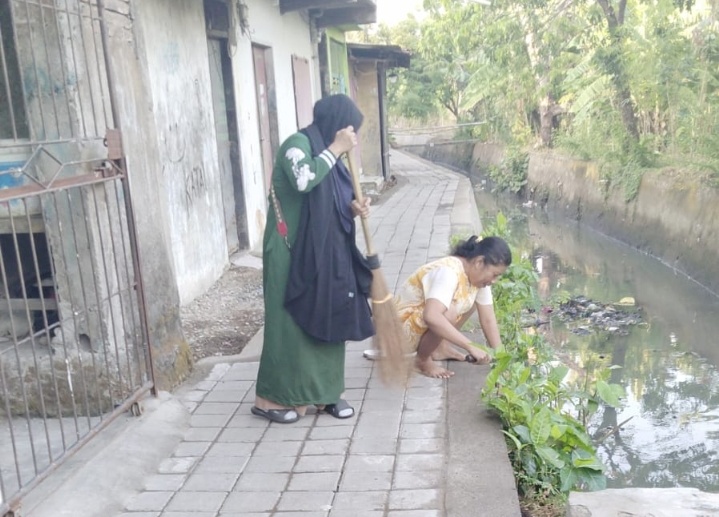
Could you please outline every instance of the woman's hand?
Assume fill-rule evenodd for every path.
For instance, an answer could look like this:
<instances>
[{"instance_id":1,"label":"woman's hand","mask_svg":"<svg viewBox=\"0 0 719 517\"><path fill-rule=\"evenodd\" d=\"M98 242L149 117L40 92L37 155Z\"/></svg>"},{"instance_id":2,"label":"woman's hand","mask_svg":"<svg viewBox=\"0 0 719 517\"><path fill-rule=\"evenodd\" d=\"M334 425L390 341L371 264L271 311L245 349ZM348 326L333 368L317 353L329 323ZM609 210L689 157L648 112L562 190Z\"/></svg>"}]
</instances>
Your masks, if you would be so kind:
<instances>
[{"instance_id":1,"label":"woman's hand","mask_svg":"<svg viewBox=\"0 0 719 517\"><path fill-rule=\"evenodd\" d=\"M353 200L351 204L352 212L355 217L359 216L366 219L369 215L370 211L369 207L371 203L371 199L368 197L364 197L361 205L358 200Z\"/></svg>"},{"instance_id":2,"label":"woman's hand","mask_svg":"<svg viewBox=\"0 0 719 517\"><path fill-rule=\"evenodd\" d=\"M340 156L354 148L357 144L357 136L352 125L345 128L337 132L333 141L328 148L336 158L342 157Z\"/></svg>"},{"instance_id":3,"label":"woman's hand","mask_svg":"<svg viewBox=\"0 0 719 517\"><path fill-rule=\"evenodd\" d=\"M477 364L489 364L491 360L490 356L485 352L479 348L470 345L470 348L467 350L474 360L473 362Z\"/></svg>"}]
</instances>

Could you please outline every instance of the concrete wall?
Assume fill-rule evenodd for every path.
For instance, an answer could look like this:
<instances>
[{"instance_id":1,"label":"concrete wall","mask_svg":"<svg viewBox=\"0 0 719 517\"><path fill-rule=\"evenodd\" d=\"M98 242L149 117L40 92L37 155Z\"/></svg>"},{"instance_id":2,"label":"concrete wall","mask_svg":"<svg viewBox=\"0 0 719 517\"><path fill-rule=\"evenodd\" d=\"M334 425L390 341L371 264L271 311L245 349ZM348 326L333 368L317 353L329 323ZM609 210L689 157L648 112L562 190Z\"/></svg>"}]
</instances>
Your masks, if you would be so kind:
<instances>
[{"instance_id":1,"label":"concrete wall","mask_svg":"<svg viewBox=\"0 0 719 517\"><path fill-rule=\"evenodd\" d=\"M150 72L143 32L134 27L130 1L119 0L108 4L107 18L112 67L115 79L119 125L122 129L133 202L135 207L142 278L144 282L149 334L158 388L167 390L175 386L185 378L191 369L191 352L182 334L179 313L179 295L176 279L171 268L173 251L169 227L168 197L162 192L165 187L162 176L161 150L157 139L150 137L158 131L153 115L153 97L149 79Z\"/></svg>"},{"instance_id":2,"label":"concrete wall","mask_svg":"<svg viewBox=\"0 0 719 517\"><path fill-rule=\"evenodd\" d=\"M542 209L576 220L656 257L678 271L689 276L715 293L719 293L719 191L688 182L672 170L649 171L644 175L637 197L627 204L622 187L608 189L596 163L573 159L550 152L533 152L530 156L527 187L525 196L537 202ZM503 151L500 146L492 144L478 144L468 148L464 143L448 146L420 147L422 157L467 171L473 176L480 177L488 166L501 164Z\"/></svg>"},{"instance_id":3,"label":"concrete wall","mask_svg":"<svg viewBox=\"0 0 719 517\"><path fill-rule=\"evenodd\" d=\"M228 262L220 170L218 162L203 4L201 0L116 1L108 8L129 13L127 17L115 14L111 41L123 130L140 237L140 249L147 295L153 353L161 386L172 385L187 374L190 360L187 345L181 335L178 308L206 291L221 275ZM316 99L319 91L318 66L308 22L295 12L281 16L277 4L260 0L247 0L249 31L243 32L236 26L236 43L230 50L234 79L241 166L250 248L260 248L266 220L267 205L263 174L252 50L252 43L271 48L277 110L277 127L280 141L297 130L291 55L307 58L314 68L312 88Z\"/></svg>"},{"instance_id":4,"label":"concrete wall","mask_svg":"<svg viewBox=\"0 0 719 517\"><path fill-rule=\"evenodd\" d=\"M145 43L161 167L163 205L167 211L166 220L173 268L181 303L186 304L205 291L220 277L227 262L227 245L222 196L222 180L218 163L203 5L200 0L159 0L151 2L138 2L134 5ZM271 48L276 103L278 136L281 141L297 130L292 63L293 54L316 62L308 23L297 12L280 15L278 6L267 1L247 1L249 31L244 33L237 27L237 44L231 51L240 138L240 155L250 247L259 250L264 230L267 208L262 162L252 49L253 44ZM312 88L317 93L319 80L315 72Z\"/></svg>"},{"instance_id":5,"label":"concrete wall","mask_svg":"<svg viewBox=\"0 0 719 517\"><path fill-rule=\"evenodd\" d=\"M202 2L197 0L157 0L135 3L136 22L143 33L156 130L153 136L157 141L160 163L158 172L162 185L160 191L166 211L167 233L172 250L171 261L178 288L181 303L186 303L203 293L220 277L228 260L220 175L213 112L206 32ZM145 207L137 206L138 212ZM129 155L134 149L127 149Z\"/></svg>"},{"instance_id":6,"label":"concrete wall","mask_svg":"<svg viewBox=\"0 0 719 517\"><path fill-rule=\"evenodd\" d=\"M643 177L637 198L627 204L624 199L624 191L620 188L607 189L596 164L546 153L533 153L530 158L528 192L544 209L558 212L581 221L640 250L657 257L670 266L690 276L714 292L719 294L719 194L717 190L687 182L667 170L647 172Z\"/></svg>"},{"instance_id":7,"label":"concrete wall","mask_svg":"<svg viewBox=\"0 0 719 517\"><path fill-rule=\"evenodd\" d=\"M454 143L439 140L431 142L422 147L411 147L410 151L418 154L424 158L431 161L457 170L470 171L473 164L472 155L473 143Z\"/></svg>"},{"instance_id":8,"label":"concrete wall","mask_svg":"<svg viewBox=\"0 0 719 517\"><path fill-rule=\"evenodd\" d=\"M382 169L381 124L378 100L378 89L377 62L372 60L352 60L354 93L357 106L364 115L363 123L359 134L361 162L361 174L374 177L382 177Z\"/></svg>"}]
</instances>

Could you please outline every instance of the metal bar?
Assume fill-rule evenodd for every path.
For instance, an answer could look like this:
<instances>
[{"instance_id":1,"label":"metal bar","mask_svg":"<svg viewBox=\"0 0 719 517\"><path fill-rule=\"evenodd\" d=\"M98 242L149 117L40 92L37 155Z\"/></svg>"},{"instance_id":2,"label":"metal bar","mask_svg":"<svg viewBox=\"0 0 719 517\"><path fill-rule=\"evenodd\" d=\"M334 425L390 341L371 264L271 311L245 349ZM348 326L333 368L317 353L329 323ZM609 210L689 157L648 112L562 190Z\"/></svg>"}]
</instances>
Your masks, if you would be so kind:
<instances>
[{"instance_id":1,"label":"metal bar","mask_svg":"<svg viewBox=\"0 0 719 517\"><path fill-rule=\"evenodd\" d=\"M17 128L13 103L13 97L10 86L10 81L4 46L3 42L4 40L2 34L2 26L0 26L0 63L2 66L4 81L5 91L8 102L9 113L13 136L13 140L18 140ZM11 20L12 25L12 16L10 16Z\"/></svg>"},{"instance_id":2,"label":"metal bar","mask_svg":"<svg viewBox=\"0 0 719 517\"><path fill-rule=\"evenodd\" d=\"M133 395L121 404L105 419L100 422L97 426L93 428L46 469L40 473L19 491L14 494L4 503L0 507L0 513L9 511L20 506L21 499L59 467L62 463L70 458L79 450L102 431L121 414L127 411L136 403L149 392L152 392L152 383L148 382L138 389Z\"/></svg>"},{"instance_id":3,"label":"metal bar","mask_svg":"<svg viewBox=\"0 0 719 517\"><path fill-rule=\"evenodd\" d=\"M25 79L24 74L20 72L19 77L23 98L23 103L30 139L34 141L37 137L35 126L32 122L30 117L26 100L24 96L27 91L27 85ZM10 8L11 20L13 20L13 25L15 26L16 15L15 11L14 2L9 2ZM13 30L14 42L16 50L20 48L17 30Z\"/></svg>"},{"instance_id":4,"label":"metal bar","mask_svg":"<svg viewBox=\"0 0 719 517\"><path fill-rule=\"evenodd\" d=\"M152 351L152 345L149 333L149 323L147 311L147 305L141 268L141 262L137 239L137 233L127 177L123 176L121 180L123 184L124 198L125 199L131 247L133 251L133 267L135 275L135 284L137 288L138 306L140 310L141 326L144 344L146 342L146 358L149 368L148 372L153 386L152 392L153 396L157 396L157 389L155 383L156 379Z\"/></svg>"},{"instance_id":5,"label":"metal bar","mask_svg":"<svg viewBox=\"0 0 719 517\"><path fill-rule=\"evenodd\" d=\"M42 144L46 146L50 145L71 144L78 144L96 141L104 141L105 138L103 134L102 136L93 136L85 138L79 138L75 137L71 138L61 138L49 140L43 140ZM18 147L37 147L38 142L29 140L16 142L9 142L0 140L0 149L7 147L15 148Z\"/></svg>"},{"instance_id":6,"label":"metal bar","mask_svg":"<svg viewBox=\"0 0 719 517\"><path fill-rule=\"evenodd\" d=\"M100 106L102 109L102 121L105 127L109 127L106 108L108 103L106 96L106 91L103 70L100 60L102 54L101 49L98 49L97 35L100 33L100 24L99 11L95 17L92 11L97 8L97 5L87 1L89 12L88 18L90 25L90 32L95 65L97 76L97 83ZM98 123L100 123L95 112L96 132L99 132ZM95 32L95 22L98 22L98 33Z\"/></svg>"},{"instance_id":7,"label":"metal bar","mask_svg":"<svg viewBox=\"0 0 719 517\"><path fill-rule=\"evenodd\" d=\"M453 128L472 126L487 124L489 121L479 121L477 122L472 122L456 124L444 126L432 126L412 128L390 128L389 131L395 133L422 131L438 131L448 129L455 129Z\"/></svg>"},{"instance_id":8,"label":"metal bar","mask_svg":"<svg viewBox=\"0 0 719 517\"><path fill-rule=\"evenodd\" d=\"M94 132L98 134L98 123L96 110L94 90L92 77L90 73L90 60L88 57L88 47L85 34L83 19L83 8L84 4L80 1L77 5L77 14L81 45L84 62L84 67L86 78L88 82L89 101L91 108L91 119L93 123ZM82 103L80 108L83 114L83 118L84 120L85 107ZM92 15L89 16L91 30L92 28ZM87 135L87 126L85 135Z\"/></svg>"},{"instance_id":9,"label":"metal bar","mask_svg":"<svg viewBox=\"0 0 719 517\"><path fill-rule=\"evenodd\" d=\"M9 397L4 397L5 401L5 407L8 423L9 432L12 445L14 461L15 461L15 472L18 481L18 485L22 487L21 482L22 479L20 469L17 446L15 435L15 431L13 423ZM5 264L5 260L3 255L0 251L0 272L3 282L3 289L5 297L9 297L8 279ZM7 382L5 375L5 368L0 368L0 378L2 379L3 393L8 393ZM17 358L17 348L16 346L12 348ZM11 319L11 327L13 327L13 323ZM14 329L13 330L13 334L15 334Z\"/></svg>"},{"instance_id":10,"label":"metal bar","mask_svg":"<svg viewBox=\"0 0 719 517\"><path fill-rule=\"evenodd\" d=\"M25 262L21 253L21 247L14 226L14 218L11 214L10 220L13 227L13 233L12 233L19 276L21 292L23 299L28 300L28 291L25 276ZM52 458L51 443L47 421L47 413L40 375L36 375L35 378L38 396L45 434L48 455L50 459ZM32 355L33 366L36 372L40 372L38 360L35 340L32 333L33 329L33 319L30 310L25 303L25 316L31 331L30 338L30 348ZM26 400L26 404L28 423L28 433L30 433L32 440L32 433L29 409ZM32 262L37 268L37 256L33 255ZM37 459L35 459L35 474L38 470ZM16 341L17 333L13 331L13 336ZM11 322L14 316L11 311L10 316ZM25 204L25 210L27 213L27 205ZM20 367L17 372L22 373ZM32 233L28 237L33 238ZM36 279L40 284L40 278Z\"/></svg>"},{"instance_id":11,"label":"metal bar","mask_svg":"<svg viewBox=\"0 0 719 517\"><path fill-rule=\"evenodd\" d=\"M101 176L96 172L86 174L67 178L60 178L52 184L47 186L27 185L10 189L0 189L0 202L5 202L30 196L40 194L58 192L63 191L69 188L98 184L107 181L107 177Z\"/></svg>"},{"instance_id":12,"label":"metal bar","mask_svg":"<svg viewBox=\"0 0 719 517\"><path fill-rule=\"evenodd\" d=\"M132 263L132 259L127 252L127 242L128 237L127 233L123 231L123 226L119 224L119 230L120 246L116 246L113 239L113 257L115 257L115 270L118 274L118 285L122 284L123 279L129 291L127 298L129 305L129 310L125 309L124 297L121 291L120 296L121 312L130 316L132 339L126 348L126 353L128 366L128 370L132 379L132 358L137 366L138 374L138 379L143 383L143 365L146 371L147 365L143 356L142 360L137 352L139 347L137 330L135 317L134 290L132 290L132 282L129 275L129 268ZM115 195L114 197L118 213L117 221L122 221L122 212L121 207L125 206L118 197L118 182L114 182L110 185ZM120 268L125 272L125 278L120 280L119 275ZM118 253L121 252L122 267L118 266ZM106 185L104 192L106 200L109 198L107 191L108 186ZM108 224L112 224L112 219L108 211Z\"/></svg>"},{"instance_id":13,"label":"metal bar","mask_svg":"<svg viewBox=\"0 0 719 517\"><path fill-rule=\"evenodd\" d=\"M72 60L74 76L76 78L80 76L77 66L77 56L75 50L75 38L70 36L69 41L70 51ZM72 35L72 24L71 22L72 16L68 7L68 1L65 0L64 5L64 12L66 16L68 30L68 34ZM88 133L84 115L84 110L80 106L80 117L77 117L81 123L82 129L78 128L78 134L87 135Z\"/></svg>"},{"instance_id":14,"label":"metal bar","mask_svg":"<svg viewBox=\"0 0 719 517\"><path fill-rule=\"evenodd\" d=\"M64 235L63 226L59 217L57 217L58 236L60 241L60 247L62 251L62 256L65 267L66 276L68 272L68 258L64 243L68 242ZM89 417L90 413L89 402L89 394L85 376L81 374L80 378L83 389L85 414L87 420L88 426L92 426ZM74 309L76 304L71 292L69 292L68 296L71 307L70 313L72 314L73 328L78 329L79 327L77 319L78 313ZM73 339L77 353L78 361L82 371L84 368L79 339ZM55 215L59 214L58 203L58 194L52 196ZM76 436L80 439L79 419L75 419L75 428ZM95 360L94 353L92 356L93 369L96 373ZM63 340L67 340L64 327L62 332ZM74 389L71 390L74 400ZM67 366L67 353L65 358Z\"/></svg>"},{"instance_id":15,"label":"metal bar","mask_svg":"<svg viewBox=\"0 0 719 517\"><path fill-rule=\"evenodd\" d=\"M58 306L58 323L55 328L60 328L60 341L62 346L63 356L66 362L68 357L68 351L65 333L62 328L62 316ZM72 411L75 424L75 430L76 436L80 434L77 425L78 419L78 415L76 399L72 391ZM50 262L51 275L53 279L57 278L55 266L55 261L52 256ZM47 232L44 233L46 245L46 247L52 255L52 247ZM41 201L42 212L46 213L46 203L44 197L40 197ZM63 446L63 450L67 450L67 445L64 441ZM55 294L56 298L58 295L57 290ZM85 396L87 396L87 392L85 390ZM57 233L60 233L59 228ZM48 328L49 333L51 329ZM59 225L59 219L57 223Z\"/></svg>"},{"instance_id":16,"label":"metal bar","mask_svg":"<svg viewBox=\"0 0 719 517\"><path fill-rule=\"evenodd\" d=\"M81 294L85 311L88 315L87 319L88 325L90 325L91 317L90 305L88 304L87 297L88 287L86 284L80 263L78 261L77 269ZM93 281L99 321L102 330L102 322L99 314L101 310L101 305L97 291L96 279L97 277L94 266L94 262L91 258L90 262L92 267L92 281ZM70 217L70 225L75 246L74 249L79 249L78 244L78 231L76 226L74 217ZM93 372L97 381L98 373L96 355L91 342L90 346L92 351L91 355L93 363ZM107 359L107 355L103 342L100 350L103 350L104 364L104 369L110 380L110 371ZM101 403L102 399L98 383L96 383L98 411L101 415L103 411ZM76 206L72 201L71 190L65 191L69 207ZM85 215L82 220L85 222L86 236L89 237L89 233L87 230L87 220ZM91 428L90 413L88 410L88 424ZM91 242L88 238L88 246ZM102 371L102 364L100 369Z\"/></svg>"},{"instance_id":17,"label":"metal bar","mask_svg":"<svg viewBox=\"0 0 719 517\"><path fill-rule=\"evenodd\" d=\"M24 175L24 177L30 180L35 184L47 189L46 184L39 179L32 175L26 172L28 165L32 163L41 153L43 153L58 164L58 170L47 184L51 184L63 168L63 163L53 154L47 151L43 145L37 145L34 149L31 155L22 167L16 171ZM16 189L21 187L15 187L9 190L14 193Z\"/></svg>"},{"instance_id":18,"label":"metal bar","mask_svg":"<svg viewBox=\"0 0 719 517\"><path fill-rule=\"evenodd\" d=\"M123 335L125 331L125 313L121 295L119 294L121 283L117 261L115 242L113 235L113 220L110 214L110 204L106 195L107 183L104 183L103 190L104 197L109 235L110 246L114 260L113 269L114 275L114 279L117 283L117 288L116 292L120 307L120 319L123 326ZM115 343L115 354L118 367L118 374L122 380L121 367L122 361L119 354L119 348L120 340L117 335L117 323L114 314L113 294L108 287L108 304ZM127 354L127 342L125 339L125 350L127 358L128 392L132 390L132 367ZM92 189L95 212L95 216L99 227L101 217L99 212L96 194L96 190ZM106 282L109 287L110 281L107 277L109 268L103 252L103 266L106 278ZM99 232L101 248L104 250L106 246L100 230ZM118 221L122 218L118 215Z\"/></svg>"},{"instance_id":19,"label":"metal bar","mask_svg":"<svg viewBox=\"0 0 719 517\"><path fill-rule=\"evenodd\" d=\"M63 84L65 88L65 98L70 130L71 135L75 136L74 126L71 122L72 118L71 112L70 97L67 91L68 79L66 70L68 65L62 38L62 33L57 8L54 8L54 13L55 25L57 37L58 51L60 58L60 68L62 75Z\"/></svg>"},{"instance_id":20,"label":"metal bar","mask_svg":"<svg viewBox=\"0 0 719 517\"><path fill-rule=\"evenodd\" d=\"M47 342L48 352L51 357L51 345L50 324L47 316L47 312L51 307L57 310L57 305L55 300L45 300L43 278L40 268L36 243L34 234L29 234L29 239L30 245L34 259L35 278L37 279L40 308L39 310L42 318L44 332ZM65 430L62 415L63 415L55 369L50 367L50 375L53 383L58 420L63 448L66 448ZM25 201L25 214L29 226L30 212ZM48 435L48 449L50 461L52 461L52 448ZM33 326L31 322L31 339L34 343L35 330ZM53 282L52 288L54 293L54 276L50 276ZM28 308L30 308L29 299L26 303ZM48 263L53 261L48 257ZM48 255L51 249L47 248ZM45 411L42 416L45 418Z\"/></svg>"},{"instance_id":21,"label":"metal bar","mask_svg":"<svg viewBox=\"0 0 719 517\"><path fill-rule=\"evenodd\" d=\"M55 118L56 127L58 136L62 134L60 119L57 108L56 88L51 86L50 90L52 101L52 106ZM48 48L47 31L45 31L42 39L45 53L46 63L48 70L48 76L52 79L54 74L51 67L53 60L51 60ZM48 6L42 5L39 8L42 27L47 27L45 16L45 11ZM67 85L63 82L63 86Z\"/></svg>"},{"instance_id":22,"label":"metal bar","mask_svg":"<svg viewBox=\"0 0 719 517\"><path fill-rule=\"evenodd\" d=\"M149 324L143 279L140 265L141 259L138 243L138 237L131 197L129 181L125 172L121 177L126 208L127 218L131 248L133 252L133 266L135 275L143 338L147 346L146 351L150 377L153 386L152 391L153 396L157 395L155 383L155 372L152 357L152 349L149 332ZM109 37L106 25L104 0L97 0L102 38L105 64L107 72L111 108L114 121L118 129L122 129L117 106L117 95L115 89L114 75L109 54ZM121 171L126 172L126 160L123 158L114 163Z\"/></svg>"},{"instance_id":23,"label":"metal bar","mask_svg":"<svg viewBox=\"0 0 719 517\"><path fill-rule=\"evenodd\" d=\"M114 350L109 350L110 346L110 329L103 325L104 317L100 318L101 326L104 333L107 332L107 342L105 342L105 335L103 335L103 347L108 379L111 379L110 368L111 365L108 357L112 351L114 353L116 364L114 368L119 380L120 398L123 396L123 377L120 365L121 364L118 353L118 342L115 330L115 321L112 300L112 291L107 265L105 258L105 245L97 211L97 206L95 203L96 213L97 234L99 241L101 264L101 268L105 284L107 291L107 305L110 322L108 323L112 328L112 333L115 340L114 345ZM92 261L93 278L95 282L94 289L97 300L98 308L98 314L102 314L103 302L100 296L98 284L100 280L100 274L96 271L95 260ZM84 212L87 213L87 205L86 196L82 195L81 200ZM89 240L91 238L88 228L86 215L85 220L85 225ZM91 190L94 197L94 189Z\"/></svg>"},{"instance_id":24,"label":"metal bar","mask_svg":"<svg viewBox=\"0 0 719 517\"><path fill-rule=\"evenodd\" d=\"M42 97L40 90L41 81L40 80L35 52L35 46L31 21L29 3L25 1L25 9L27 18L29 41L30 39L30 48L34 74L35 74L35 79L38 90L37 97L42 130L42 134L46 136L47 134L47 128Z\"/></svg>"},{"instance_id":25,"label":"metal bar","mask_svg":"<svg viewBox=\"0 0 719 517\"><path fill-rule=\"evenodd\" d=\"M141 375L144 375L143 381L147 379L147 374L149 371L149 366L147 362L147 356L146 347L149 346L149 342L145 342L142 335L142 328L138 336L135 315L140 313L136 308L135 300L136 290L135 282L130 276L130 267L133 263L133 259L132 250L128 250L130 235L122 233L122 243L123 261L125 265L124 269L126 277L126 284L129 294L130 313L132 317L133 348L138 366L141 370ZM115 194L115 198L118 207L125 205L120 198L120 193L122 193L122 189L118 188L117 183L112 183ZM139 355L139 350L145 352L141 359ZM137 341L139 337L140 342Z\"/></svg>"}]
</instances>

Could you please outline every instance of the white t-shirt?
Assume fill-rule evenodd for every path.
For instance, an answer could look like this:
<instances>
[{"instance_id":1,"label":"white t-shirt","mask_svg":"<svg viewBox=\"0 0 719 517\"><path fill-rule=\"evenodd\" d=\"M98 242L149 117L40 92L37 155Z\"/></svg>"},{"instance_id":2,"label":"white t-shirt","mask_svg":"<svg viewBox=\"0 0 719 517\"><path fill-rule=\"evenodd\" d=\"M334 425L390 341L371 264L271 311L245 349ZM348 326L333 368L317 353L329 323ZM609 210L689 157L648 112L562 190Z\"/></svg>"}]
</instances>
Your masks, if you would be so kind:
<instances>
[{"instance_id":1,"label":"white t-shirt","mask_svg":"<svg viewBox=\"0 0 719 517\"><path fill-rule=\"evenodd\" d=\"M425 299L438 299L447 309L451 305L454 295L459 283L459 279L455 271L448 267L439 267L430 271L423 277L422 281L425 297ZM475 302L481 305L493 305L491 286L486 286L477 290Z\"/></svg>"}]
</instances>

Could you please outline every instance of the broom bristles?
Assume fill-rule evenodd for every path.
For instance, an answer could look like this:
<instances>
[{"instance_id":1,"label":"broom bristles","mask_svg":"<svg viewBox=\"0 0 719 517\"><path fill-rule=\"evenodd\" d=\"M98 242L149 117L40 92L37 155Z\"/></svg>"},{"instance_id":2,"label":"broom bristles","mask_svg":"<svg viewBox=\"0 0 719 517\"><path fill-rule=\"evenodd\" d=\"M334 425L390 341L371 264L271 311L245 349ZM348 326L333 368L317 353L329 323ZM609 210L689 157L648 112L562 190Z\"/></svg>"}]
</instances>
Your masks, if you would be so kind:
<instances>
[{"instance_id":1,"label":"broom bristles","mask_svg":"<svg viewBox=\"0 0 719 517\"><path fill-rule=\"evenodd\" d=\"M411 360L408 356L408 341L403 330L392 296L388 289L384 276L379 268L372 271L373 275L371 293L375 331L373 342L374 347L379 353L378 365L381 380L390 385L406 385L411 367Z\"/></svg>"}]
</instances>

